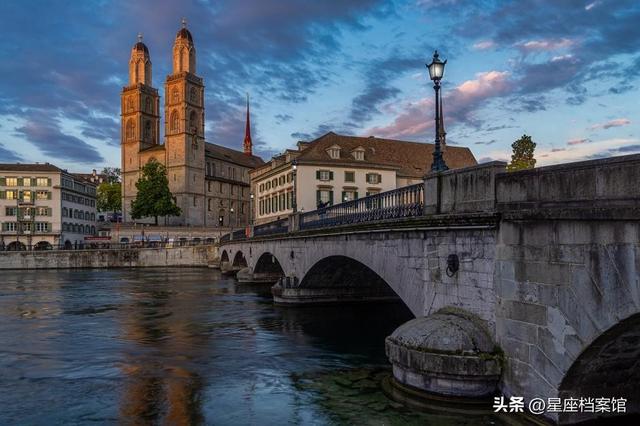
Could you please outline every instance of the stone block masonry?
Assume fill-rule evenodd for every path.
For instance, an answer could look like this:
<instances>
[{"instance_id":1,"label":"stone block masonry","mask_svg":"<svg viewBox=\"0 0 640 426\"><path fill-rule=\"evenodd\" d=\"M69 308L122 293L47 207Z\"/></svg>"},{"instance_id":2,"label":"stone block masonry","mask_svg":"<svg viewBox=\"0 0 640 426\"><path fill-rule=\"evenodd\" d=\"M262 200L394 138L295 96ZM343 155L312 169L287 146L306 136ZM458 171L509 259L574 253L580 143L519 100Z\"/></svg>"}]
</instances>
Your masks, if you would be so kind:
<instances>
[{"instance_id":1,"label":"stone block masonry","mask_svg":"<svg viewBox=\"0 0 640 426\"><path fill-rule=\"evenodd\" d=\"M217 247L212 245L169 248L154 248L87 250L51 251L39 251L5 252L0 253L0 270L13 269L47 269L102 268L147 267L167 267L171 266L196 267L206 267L217 260L218 256Z\"/></svg>"}]
</instances>

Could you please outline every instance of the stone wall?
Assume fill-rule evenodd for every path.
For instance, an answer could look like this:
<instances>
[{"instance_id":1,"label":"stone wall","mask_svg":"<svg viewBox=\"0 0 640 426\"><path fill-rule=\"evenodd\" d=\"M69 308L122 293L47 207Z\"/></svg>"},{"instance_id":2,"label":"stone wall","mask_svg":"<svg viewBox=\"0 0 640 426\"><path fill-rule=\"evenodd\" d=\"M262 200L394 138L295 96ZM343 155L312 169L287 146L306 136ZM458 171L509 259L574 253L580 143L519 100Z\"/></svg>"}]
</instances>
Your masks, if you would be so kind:
<instances>
[{"instance_id":1,"label":"stone wall","mask_svg":"<svg viewBox=\"0 0 640 426\"><path fill-rule=\"evenodd\" d=\"M108 268L131 267L155 267L178 266L205 267L217 260L218 251L216 246L207 245L187 247L130 249L114 250L91 250L0 252L0 269L55 269L78 268Z\"/></svg>"}]
</instances>

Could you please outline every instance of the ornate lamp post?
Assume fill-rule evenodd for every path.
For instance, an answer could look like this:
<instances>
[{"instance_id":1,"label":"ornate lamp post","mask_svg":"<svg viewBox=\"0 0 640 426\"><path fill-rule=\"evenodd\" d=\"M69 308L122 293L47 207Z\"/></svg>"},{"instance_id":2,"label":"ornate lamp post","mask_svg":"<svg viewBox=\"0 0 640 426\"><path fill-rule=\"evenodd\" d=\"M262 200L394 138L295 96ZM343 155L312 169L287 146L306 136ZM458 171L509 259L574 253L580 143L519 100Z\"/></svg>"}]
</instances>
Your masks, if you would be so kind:
<instances>
[{"instance_id":1,"label":"ornate lamp post","mask_svg":"<svg viewBox=\"0 0 640 426\"><path fill-rule=\"evenodd\" d=\"M297 185L296 181L297 179L296 175L297 173L297 160L294 159L292 162L292 174L293 188L292 201L292 205L293 213L297 213Z\"/></svg>"},{"instance_id":2,"label":"ornate lamp post","mask_svg":"<svg viewBox=\"0 0 640 426\"><path fill-rule=\"evenodd\" d=\"M433 154L433 162L431 166L431 172L439 172L448 170L442 154L440 136L441 138L440 119L441 108L440 89L440 81L443 77L445 65L447 61L442 62L439 58L438 53L436 49L431 63L427 65L430 79L434 82L434 87L436 100L435 105L436 114L435 115L435 127L436 131L435 140L435 148Z\"/></svg>"}]
</instances>

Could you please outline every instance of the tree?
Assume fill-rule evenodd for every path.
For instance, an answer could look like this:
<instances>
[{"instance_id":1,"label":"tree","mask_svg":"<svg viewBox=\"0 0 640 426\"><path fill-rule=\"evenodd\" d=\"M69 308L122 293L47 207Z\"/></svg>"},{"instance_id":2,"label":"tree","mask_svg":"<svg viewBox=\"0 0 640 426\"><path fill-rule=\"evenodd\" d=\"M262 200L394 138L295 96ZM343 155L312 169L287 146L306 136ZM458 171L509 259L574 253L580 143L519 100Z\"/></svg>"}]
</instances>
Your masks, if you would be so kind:
<instances>
[{"instance_id":1,"label":"tree","mask_svg":"<svg viewBox=\"0 0 640 426\"><path fill-rule=\"evenodd\" d=\"M177 206L169 189L165 166L161 164L156 160L152 159L142 167L142 174L136 185L137 191L137 195L131 206L131 215L133 219L139 219L143 217L154 217L156 226L158 223L158 216L177 216L181 214L181 209Z\"/></svg>"},{"instance_id":2,"label":"tree","mask_svg":"<svg viewBox=\"0 0 640 426\"><path fill-rule=\"evenodd\" d=\"M104 167L101 173L104 177L104 181L108 183L116 183L120 182L121 169L119 168L107 167Z\"/></svg>"},{"instance_id":3,"label":"tree","mask_svg":"<svg viewBox=\"0 0 640 426\"><path fill-rule=\"evenodd\" d=\"M121 210L121 184L118 182L114 182L110 183L106 181L97 186L97 210L103 212L116 212Z\"/></svg>"},{"instance_id":4,"label":"tree","mask_svg":"<svg viewBox=\"0 0 640 426\"><path fill-rule=\"evenodd\" d=\"M521 170L531 169L535 167L536 161L534 157L534 152L536 147L536 143L532 141L531 136L524 134L521 138L515 141L512 145L513 153L511 159L511 163L507 165L507 171L511 172Z\"/></svg>"}]
</instances>

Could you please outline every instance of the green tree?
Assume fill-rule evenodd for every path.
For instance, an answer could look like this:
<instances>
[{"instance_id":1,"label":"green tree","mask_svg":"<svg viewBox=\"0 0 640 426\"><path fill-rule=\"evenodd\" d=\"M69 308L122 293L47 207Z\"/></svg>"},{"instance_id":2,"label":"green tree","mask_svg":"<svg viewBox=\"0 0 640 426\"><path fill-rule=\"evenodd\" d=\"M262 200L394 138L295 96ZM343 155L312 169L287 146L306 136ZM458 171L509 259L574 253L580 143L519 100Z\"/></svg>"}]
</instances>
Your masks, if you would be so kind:
<instances>
[{"instance_id":1,"label":"green tree","mask_svg":"<svg viewBox=\"0 0 640 426\"><path fill-rule=\"evenodd\" d=\"M158 216L177 216L181 214L181 209L177 206L169 189L166 168L156 160L152 159L142 167L142 174L136 185L137 191L137 195L131 206L131 215L133 219L139 219L145 217L154 217L156 226L158 223Z\"/></svg>"},{"instance_id":2,"label":"green tree","mask_svg":"<svg viewBox=\"0 0 640 426\"><path fill-rule=\"evenodd\" d=\"M104 177L104 181L110 183L115 183L120 182L121 169L120 168L108 167L104 167L101 173Z\"/></svg>"},{"instance_id":3,"label":"green tree","mask_svg":"<svg viewBox=\"0 0 640 426\"><path fill-rule=\"evenodd\" d=\"M101 212L117 212L121 211L121 184L118 182L114 182L110 183L106 181L97 186L97 209Z\"/></svg>"},{"instance_id":4,"label":"green tree","mask_svg":"<svg viewBox=\"0 0 640 426\"><path fill-rule=\"evenodd\" d=\"M515 171L535 168L536 160L534 157L534 152L536 147L536 143L532 141L531 136L524 134L521 138L515 141L512 145L513 153L511 159L511 163L507 165L506 169L510 172Z\"/></svg>"}]
</instances>

